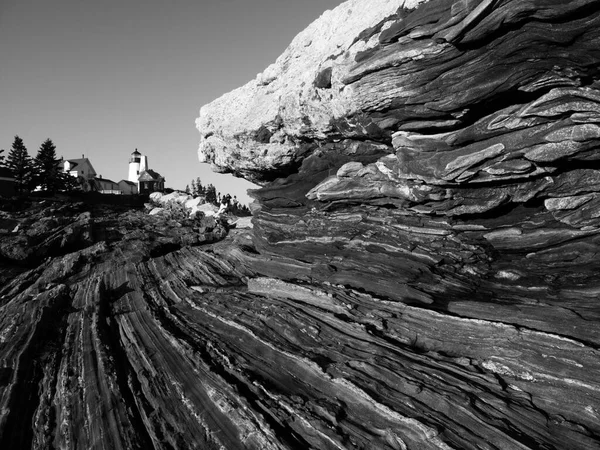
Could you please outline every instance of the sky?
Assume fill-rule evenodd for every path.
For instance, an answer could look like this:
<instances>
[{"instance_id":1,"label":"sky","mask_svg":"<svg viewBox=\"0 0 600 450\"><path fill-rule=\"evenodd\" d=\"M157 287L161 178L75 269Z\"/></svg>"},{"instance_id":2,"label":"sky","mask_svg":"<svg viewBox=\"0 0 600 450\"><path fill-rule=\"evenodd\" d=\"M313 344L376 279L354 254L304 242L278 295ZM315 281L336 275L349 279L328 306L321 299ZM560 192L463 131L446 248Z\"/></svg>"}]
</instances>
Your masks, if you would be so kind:
<instances>
[{"instance_id":1,"label":"sky","mask_svg":"<svg viewBox=\"0 0 600 450\"><path fill-rule=\"evenodd\" d=\"M0 146L6 156L16 135L20 136L33 158L46 138L53 139L58 157L67 159L88 157L99 175L117 182L128 177L128 157L136 149L148 157L149 167L165 177L167 187L182 189L199 176L204 186L212 182L219 192L235 195L243 202L247 203L246 189L255 187L244 180L211 172L209 164L201 164L197 158L199 135L195 123L200 107L253 79L280 55L296 35L324 12L339 5L341 0L148 0L0 0Z\"/></svg>"}]
</instances>

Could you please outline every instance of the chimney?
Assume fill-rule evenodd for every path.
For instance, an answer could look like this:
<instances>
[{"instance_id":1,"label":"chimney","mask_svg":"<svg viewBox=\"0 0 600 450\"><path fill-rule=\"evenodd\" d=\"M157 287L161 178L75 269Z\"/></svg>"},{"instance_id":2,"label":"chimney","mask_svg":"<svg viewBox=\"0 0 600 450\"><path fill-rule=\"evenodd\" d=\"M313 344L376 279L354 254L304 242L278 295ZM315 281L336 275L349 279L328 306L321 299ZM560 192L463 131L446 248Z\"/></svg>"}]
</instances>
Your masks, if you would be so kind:
<instances>
[{"instance_id":1,"label":"chimney","mask_svg":"<svg viewBox=\"0 0 600 450\"><path fill-rule=\"evenodd\" d=\"M148 160L147 156L143 155L141 158L140 171L140 173L146 170L148 170Z\"/></svg>"}]
</instances>

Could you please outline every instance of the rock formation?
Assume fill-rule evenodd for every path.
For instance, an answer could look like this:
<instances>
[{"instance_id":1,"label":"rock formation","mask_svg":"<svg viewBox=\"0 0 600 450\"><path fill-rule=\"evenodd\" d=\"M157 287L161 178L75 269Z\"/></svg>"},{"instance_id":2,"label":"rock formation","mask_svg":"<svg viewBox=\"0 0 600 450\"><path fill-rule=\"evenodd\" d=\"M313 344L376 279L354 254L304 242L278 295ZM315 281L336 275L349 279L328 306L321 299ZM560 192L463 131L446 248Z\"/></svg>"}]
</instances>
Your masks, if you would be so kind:
<instances>
[{"instance_id":1,"label":"rock formation","mask_svg":"<svg viewBox=\"0 0 600 450\"><path fill-rule=\"evenodd\" d=\"M231 229L215 218L178 216L176 209L151 216L142 211L48 203L0 215L0 447L4 449L46 448L267 449L598 449L600 445L600 277L600 172L599 3L591 1L451 1L351 0L328 12L298 36L278 61L250 83L202 108L199 120L201 158L219 170L244 176L264 186L255 192L253 230Z\"/></svg>"},{"instance_id":2,"label":"rock formation","mask_svg":"<svg viewBox=\"0 0 600 450\"><path fill-rule=\"evenodd\" d=\"M418 437L398 426L378 425L369 440L375 447L420 448L599 448L600 444L599 323L600 164L600 86L599 79L600 5L592 1L434 1L350 1L327 13L298 36L282 56L253 81L201 108L197 124L201 137L199 159L213 163L216 169L244 176L265 186L255 193L254 242L261 255L269 255L269 270L257 265L254 270L273 279L249 284L250 291L321 310L319 320L347 334L339 340L349 353L331 355L330 343L313 321L296 326L319 330L319 344L309 348L312 361L328 356L321 368L337 382L349 383L370 400L428 430ZM342 447L358 446L354 433L339 429L326 435ZM382 339L393 354L382 354L373 338ZM344 419L360 422L345 410Z\"/></svg>"}]
</instances>

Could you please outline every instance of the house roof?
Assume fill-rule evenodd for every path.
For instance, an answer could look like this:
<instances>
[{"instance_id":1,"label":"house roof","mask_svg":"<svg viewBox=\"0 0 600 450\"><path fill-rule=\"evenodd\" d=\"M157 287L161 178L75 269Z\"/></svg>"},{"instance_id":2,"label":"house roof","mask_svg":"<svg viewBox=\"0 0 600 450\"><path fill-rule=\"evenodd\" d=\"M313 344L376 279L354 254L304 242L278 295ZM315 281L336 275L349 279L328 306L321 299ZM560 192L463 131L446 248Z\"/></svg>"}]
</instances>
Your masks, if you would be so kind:
<instances>
[{"instance_id":1,"label":"house roof","mask_svg":"<svg viewBox=\"0 0 600 450\"><path fill-rule=\"evenodd\" d=\"M71 164L71 170L72 170L78 165L82 164L87 163L94 172L96 172L88 158L78 158L74 159L70 159L66 160Z\"/></svg>"},{"instance_id":2,"label":"house roof","mask_svg":"<svg viewBox=\"0 0 600 450\"><path fill-rule=\"evenodd\" d=\"M77 159L70 159L66 160L71 164L71 167L74 167L78 165L83 163L85 160L86 159L79 158Z\"/></svg>"},{"instance_id":3,"label":"house roof","mask_svg":"<svg viewBox=\"0 0 600 450\"><path fill-rule=\"evenodd\" d=\"M163 178L160 174L150 169L148 169L142 172L141 172L139 176L138 181L159 181L163 180L164 182L164 176Z\"/></svg>"},{"instance_id":4,"label":"house roof","mask_svg":"<svg viewBox=\"0 0 600 450\"><path fill-rule=\"evenodd\" d=\"M122 179L124 180L119 181L118 184L126 184L132 186L136 186L136 183L126 180Z\"/></svg>"},{"instance_id":5,"label":"house roof","mask_svg":"<svg viewBox=\"0 0 600 450\"><path fill-rule=\"evenodd\" d=\"M90 181L96 189L100 191L102 190L106 190L107 189L112 190L116 188L120 188L118 184L111 180L99 178L94 178Z\"/></svg>"},{"instance_id":6,"label":"house roof","mask_svg":"<svg viewBox=\"0 0 600 450\"><path fill-rule=\"evenodd\" d=\"M99 181L110 182L110 183L119 184L117 183L112 180L100 177L96 177L95 179Z\"/></svg>"}]
</instances>

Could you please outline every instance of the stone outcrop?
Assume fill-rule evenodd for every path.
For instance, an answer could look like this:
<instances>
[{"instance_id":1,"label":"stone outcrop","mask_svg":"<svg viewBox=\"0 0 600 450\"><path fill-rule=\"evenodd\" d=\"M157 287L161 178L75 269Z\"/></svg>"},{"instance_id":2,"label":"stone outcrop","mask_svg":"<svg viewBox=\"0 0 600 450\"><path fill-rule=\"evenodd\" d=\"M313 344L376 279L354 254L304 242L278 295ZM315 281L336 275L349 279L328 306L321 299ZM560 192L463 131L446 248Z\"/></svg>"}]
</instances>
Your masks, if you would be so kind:
<instances>
[{"instance_id":1,"label":"stone outcrop","mask_svg":"<svg viewBox=\"0 0 600 450\"><path fill-rule=\"evenodd\" d=\"M206 202L203 197L195 197L175 191L169 194L164 194L157 192L150 194L149 198L153 205L157 205L161 209L167 208L172 210L177 209L185 210L190 217L201 216L213 216L218 212L218 207Z\"/></svg>"},{"instance_id":2,"label":"stone outcrop","mask_svg":"<svg viewBox=\"0 0 600 450\"><path fill-rule=\"evenodd\" d=\"M330 11L326 11L321 17L298 35L278 60L246 85L202 108L196 123L201 135L199 157L201 161L212 163L214 170L238 174L260 184L262 180L270 180L295 168L307 151L314 150L316 142L330 138L336 131L331 119L352 113L354 101L341 81L346 74L345 63L374 44L371 38L360 39L361 30L378 29L395 19L400 2L389 0L373 0L366 9L363 0L351 0ZM406 8L418 5L423 0L406 0Z\"/></svg>"},{"instance_id":3,"label":"stone outcrop","mask_svg":"<svg viewBox=\"0 0 600 450\"><path fill-rule=\"evenodd\" d=\"M264 185L254 193L253 230L231 229L213 218L191 218L174 206L152 217L143 211L49 204L0 215L0 449L48 448L265 449L597 449L600 445L600 293L599 268L600 167L598 163L600 3L589 1L353 1L327 13L299 36L277 62L249 84L204 107L199 118L201 159Z\"/></svg>"},{"instance_id":4,"label":"stone outcrop","mask_svg":"<svg viewBox=\"0 0 600 450\"><path fill-rule=\"evenodd\" d=\"M345 345L365 351L365 359L327 355L327 370L337 382L349 382L394 412L427 427L438 442L400 430L397 435L407 448L597 448L600 444L600 386L592 373L599 363L598 255L600 250L600 86L599 79L600 5L592 1L437 1L347 2L323 16L300 35L273 65L251 82L203 107L196 123L200 132L200 160L213 163L216 170L242 175L265 186L254 192L254 243L259 253L269 257L269 266L253 266L263 278L249 282L248 291L298 305L298 309L317 308L346 332ZM395 356L381 356L368 337L384 338ZM415 355L427 362L427 368L416 369ZM413 369L420 373L398 380ZM346 445L339 430L337 444ZM410 382L419 386L409 393Z\"/></svg>"},{"instance_id":5,"label":"stone outcrop","mask_svg":"<svg viewBox=\"0 0 600 450\"><path fill-rule=\"evenodd\" d=\"M150 209L149 215L161 215L185 221L189 219L206 223L218 224L222 227L231 228L252 228L252 224L250 218L245 216L239 217L235 213L239 213L239 204L234 202L233 207L230 202L228 207L223 209L205 200L202 196L195 197L175 191L168 194L163 194L157 191L149 195L150 203L145 205ZM241 214L247 214L243 210Z\"/></svg>"}]
</instances>

